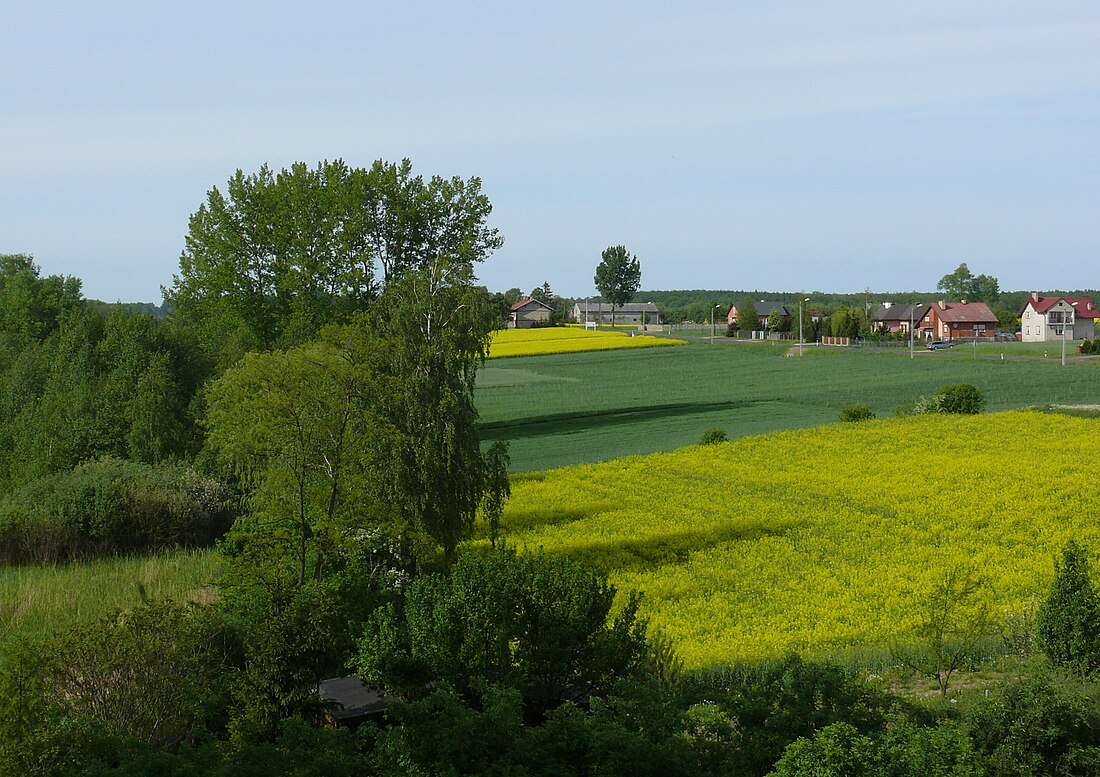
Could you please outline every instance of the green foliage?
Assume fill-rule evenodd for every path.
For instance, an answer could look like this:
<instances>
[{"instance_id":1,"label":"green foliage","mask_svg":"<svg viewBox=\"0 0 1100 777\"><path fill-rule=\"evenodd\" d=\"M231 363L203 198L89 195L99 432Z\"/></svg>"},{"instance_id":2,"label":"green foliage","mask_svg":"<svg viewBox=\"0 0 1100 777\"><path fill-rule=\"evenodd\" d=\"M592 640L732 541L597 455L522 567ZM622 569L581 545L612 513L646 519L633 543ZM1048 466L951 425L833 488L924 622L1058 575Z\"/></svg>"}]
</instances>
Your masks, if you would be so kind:
<instances>
[{"instance_id":1,"label":"green foliage","mask_svg":"<svg viewBox=\"0 0 1100 777\"><path fill-rule=\"evenodd\" d=\"M250 349L293 346L310 340L328 323L346 321L356 312L365 310L377 293L379 276L386 284L410 270L423 268L441 254L468 268L503 243L498 233L484 223L492 210L478 179L413 177L409 160L396 164L377 161L368 169L351 168L339 160L309 168L300 162L275 174L265 165L252 176L238 170L228 183L225 196L215 187L191 219L178 275L164 295L183 317L199 325L205 347L227 366Z\"/></svg>"},{"instance_id":2,"label":"green foliage","mask_svg":"<svg viewBox=\"0 0 1100 777\"><path fill-rule=\"evenodd\" d=\"M1078 680L1041 675L1008 682L966 716L964 723L987 774L1008 777L1026 777L1030 775L1085 775L1100 773L1100 706L1096 701L1100 688L1093 684L1081 684Z\"/></svg>"},{"instance_id":3,"label":"green foliage","mask_svg":"<svg viewBox=\"0 0 1100 777\"><path fill-rule=\"evenodd\" d=\"M250 354L210 385L206 393L210 449L236 473L249 492L250 513L235 525L236 545L271 574L274 587L301 587L307 579L319 580L357 531L377 526L387 513L379 507L377 467L373 453L390 431L378 413L376 398L387 390L373 366L379 351L378 341L351 329L337 335L343 341L315 343L286 351Z\"/></svg>"},{"instance_id":4,"label":"green foliage","mask_svg":"<svg viewBox=\"0 0 1100 777\"><path fill-rule=\"evenodd\" d=\"M379 738L374 759L380 774L404 777L408 774L548 775L599 775L630 777L675 777L714 774L699 755L709 743L691 740L683 734L685 718L674 697L651 683L620 683L605 697L593 698L585 705L568 702L549 712L544 723L525 725L523 699L517 690L489 685L480 704L474 705L446 685L413 702L396 701L388 711L395 725L384 730Z\"/></svg>"},{"instance_id":5,"label":"green foliage","mask_svg":"<svg viewBox=\"0 0 1100 777\"><path fill-rule=\"evenodd\" d=\"M816 733L812 739L800 739L790 745L771 773L772 777L876 777L881 773L876 769L875 748L870 738L859 733L856 728L846 723L837 723L826 727Z\"/></svg>"},{"instance_id":6,"label":"green foliage","mask_svg":"<svg viewBox=\"0 0 1100 777\"><path fill-rule=\"evenodd\" d=\"M125 614L118 614L36 643L27 643L8 652L0 669L0 773L21 774L48 770L140 744L152 748L173 748L197 735L220 706L224 688L219 680L225 658L221 625L212 611L166 603L145 605Z\"/></svg>"},{"instance_id":7,"label":"green foliage","mask_svg":"<svg viewBox=\"0 0 1100 777\"><path fill-rule=\"evenodd\" d=\"M866 404L854 404L841 409L840 418L841 422L858 422L876 419L876 415L872 409Z\"/></svg>"},{"instance_id":8,"label":"green foliage","mask_svg":"<svg viewBox=\"0 0 1100 777\"><path fill-rule=\"evenodd\" d=\"M922 597L923 606L913 635L914 644L894 648L895 658L912 669L936 680L942 695L946 697L952 676L966 664L977 660L979 645L993 633L994 625L988 594L989 582L968 565L957 565L949 568Z\"/></svg>"},{"instance_id":9,"label":"green foliage","mask_svg":"<svg viewBox=\"0 0 1100 777\"><path fill-rule=\"evenodd\" d=\"M503 442L489 452L482 454L473 395L478 360L485 359L492 333L498 324L486 291L472 285L472 277L467 267L440 256L423 269L411 272L388 286L369 322L385 342L379 369L394 388L379 395L382 416L396 433L377 464L384 481L383 499L399 513L403 521L436 542L450 561L460 541L468 535L480 508L502 501L508 457Z\"/></svg>"},{"instance_id":10,"label":"green foliage","mask_svg":"<svg viewBox=\"0 0 1100 777\"><path fill-rule=\"evenodd\" d=\"M817 730L836 723L848 723L863 735L882 730L897 699L872 688L838 665L825 662L806 662L796 655L791 655L779 662L743 671L718 670L689 676L684 683L684 703L714 705L707 717L719 725L710 725L698 735L729 744L712 754L714 773L764 775L770 770L790 744L800 738L811 738Z\"/></svg>"},{"instance_id":11,"label":"green foliage","mask_svg":"<svg viewBox=\"0 0 1100 777\"><path fill-rule=\"evenodd\" d=\"M985 274L974 276L964 261L952 272L942 277L937 284L937 290L943 292L953 300L980 301L990 304L996 303L1001 295L998 280L994 277Z\"/></svg>"},{"instance_id":12,"label":"green foliage","mask_svg":"<svg viewBox=\"0 0 1100 777\"><path fill-rule=\"evenodd\" d=\"M419 698L430 683L444 682L465 698L480 698L488 684L521 690L527 701L527 709L537 717L567 700L581 700L606 693L617 678L638 674L646 658L645 625L636 618L638 600L631 596L616 616L609 618L616 591L603 577L570 560L536 555L517 556L512 549L500 548L482 557L471 554L461 555L448 574L422 577L409 584L402 607L390 605L375 612L360 643L357 667L361 677L384 688L387 694L400 698Z\"/></svg>"},{"instance_id":13,"label":"green foliage","mask_svg":"<svg viewBox=\"0 0 1100 777\"><path fill-rule=\"evenodd\" d=\"M0 254L0 369L7 369L6 359L34 342L40 342L49 336L63 317L81 303L81 282L73 276L53 276L41 277L39 268L30 256L22 254Z\"/></svg>"},{"instance_id":14,"label":"green foliage","mask_svg":"<svg viewBox=\"0 0 1100 777\"><path fill-rule=\"evenodd\" d=\"M788 747L770 776L775 777L910 777L918 774L930 777L977 777L982 774L971 744L964 732L950 722L943 722L933 727L922 727L903 722L893 726L882 736L866 736L847 723L836 723L821 729L810 739L799 739Z\"/></svg>"},{"instance_id":15,"label":"green foliage","mask_svg":"<svg viewBox=\"0 0 1100 777\"><path fill-rule=\"evenodd\" d=\"M233 499L226 487L185 467L148 465L107 458L86 463L69 472L48 476L29 483L0 498L0 560L4 563L51 563L102 556L209 544L230 526Z\"/></svg>"},{"instance_id":16,"label":"green foliage","mask_svg":"<svg viewBox=\"0 0 1100 777\"><path fill-rule=\"evenodd\" d=\"M698 445L712 445L728 441L729 437L725 430L721 429L710 429L703 434L699 441Z\"/></svg>"},{"instance_id":17,"label":"green foliage","mask_svg":"<svg viewBox=\"0 0 1100 777\"><path fill-rule=\"evenodd\" d=\"M88 310L74 309L66 313L46 340L28 344L0 376L0 483L11 486L70 469L85 460L106 455L154 464L192 456L199 439L191 415L191 404L208 370L188 332L172 324L144 316L128 315L117 309L106 319Z\"/></svg>"},{"instance_id":18,"label":"green foliage","mask_svg":"<svg viewBox=\"0 0 1100 777\"><path fill-rule=\"evenodd\" d=\"M1037 620L1039 644L1043 651L1055 664L1084 672L1091 672L1100 667L1100 602L1091 579L1091 567L1085 550L1072 538L1063 549L1061 563L1055 562L1056 573L1046 600L1041 604Z\"/></svg>"},{"instance_id":19,"label":"green foliage","mask_svg":"<svg viewBox=\"0 0 1100 777\"><path fill-rule=\"evenodd\" d=\"M864 315L860 309L853 307L842 307L833 311L829 320L832 335L838 337L845 337L854 338L859 336L864 323Z\"/></svg>"},{"instance_id":20,"label":"green foliage","mask_svg":"<svg viewBox=\"0 0 1100 777\"><path fill-rule=\"evenodd\" d=\"M755 303L752 298L744 298L737 307L737 315L736 322L740 330L749 331L758 331L761 327Z\"/></svg>"},{"instance_id":21,"label":"green foliage","mask_svg":"<svg viewBox=\"0 0 1100 777\"><path fill-rule=\"evenodd\" d=\"M614 325L614 309L632 300L640 284L641 274L640 265L636 255L632 257L624 245L609 246L601 255L601 262L597 265L594 278L594 283L601 296L612 305L612 325Z\"/></svg>"},{"instance_id":22,"label":"green foliage","mask_svg":"<svg viewBox=\"0 0 1100 777\"><path fill-rule=\"evenodd\" d=\"M976 414L980 413L985 403L985 396L975 385L964 383L943 385L934 397L941 412L959 414Z\"/></svg>"}]
</instances>

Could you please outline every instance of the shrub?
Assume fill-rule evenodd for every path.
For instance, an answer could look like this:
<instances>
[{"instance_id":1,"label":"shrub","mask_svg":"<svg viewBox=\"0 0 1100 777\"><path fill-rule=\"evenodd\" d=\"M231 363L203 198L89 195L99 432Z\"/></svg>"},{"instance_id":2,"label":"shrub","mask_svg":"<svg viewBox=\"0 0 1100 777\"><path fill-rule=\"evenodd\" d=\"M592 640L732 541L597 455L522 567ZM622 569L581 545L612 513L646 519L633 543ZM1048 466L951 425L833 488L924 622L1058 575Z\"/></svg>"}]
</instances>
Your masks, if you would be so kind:
<instances>
[{"instance_id":1,"label":"shrub","mask_svg":"<svg viewBox=\"0 0 1100 777\"><path fill-rule=\"evenodd\" d=\"M231 519L231 493L221 483L201 476L187 467L157 466L106 458L85 463L70 472L54 474L29 483L0 500L0 561L7 563L49 563L139 551L207 544L226 531Z\"/></svg>"},{"instance_id":2,"label":"shrub","mask_svg":"<svg viewBox=\"0 0 1100 777\"><path fill-rule=\"evenodd\" d=\"M843 408L840 413L840 420L843 422L858 422L876 419L876 415L872 409L866 404L855 404Z\"/></svg>"},{"instance_id":3,"label":"shrub","mask_svg":"<svg viewBox=\"0 0 1100 777\"><path fill-rule=\"evenodd\" d=\"M226 659L222 638L224 625L214 609L162 603L144 605L128 613L120 613L38 641L13 644L0 662L0 773L53 773L50 767L62 760L70 765L128 749L136 743L154 749L172 748L189 741L204 728L225 697ZM75 767L70 773L84 773Z\"/></svg>"},{"instance_id":4,"label":"shrub","mask_svg":"<svg viewBox=\"0 0 1100 777\"><path fill-rule=\"evenodd\" d=\"M985 402L984 394L976 387L970 384L949 384L942 386L931 398L921 397L916 403L904 403L894 410L897 416L905 415L937 413L970 414L976 414L980 412Z\"/></svg>"},{"instance_id":5,"label":"shrub","mask_svg":"<svg viewBox=\"0 0 1100 777\"><path fill-rule=\"evenodd\" d=\"M727 325L726 334L725 336L728 338L735 338L739 336L739 331L738 327L736 323L731 323Z\"/></svg>"},{"instance_id":6,"label":"shrub","mask_svg":"<svg viewBox=\"0 0 1100 777\"><path fill-rule=\"evenodd\" d=\"M709 445L716 444L728 441L728 436L725 430L719 429L712 429L706 431L699 440L699 445Z\"/></svg>"},{"instance_id":7,"label":"shrub","mask_svg":"<svg viewBox=\"0 0 1100 777\"><path fill-rule=\"evenodd\" d=\"M979 414L985 402L984 394L974 385L964 384L947 384L940 388L936 395L940 408L939 412L959 414Z\"/></svg>"},{"instance_id":8,"label":"shrub","mask_svg":"<svg viewBox=\"0 0 1100 777\"><path fill-rule=\"evenodd\" d=\"M1090 565L1084 549L1071 539L1062 552L1062 564L1056 563L1056 574L1048 597L1041 605L1038 615L1038 637L1041 648L1053 662L1059 665L1085 672L1100 668L1100 603L1090 578Z\"/></svg>"}]
</instances>

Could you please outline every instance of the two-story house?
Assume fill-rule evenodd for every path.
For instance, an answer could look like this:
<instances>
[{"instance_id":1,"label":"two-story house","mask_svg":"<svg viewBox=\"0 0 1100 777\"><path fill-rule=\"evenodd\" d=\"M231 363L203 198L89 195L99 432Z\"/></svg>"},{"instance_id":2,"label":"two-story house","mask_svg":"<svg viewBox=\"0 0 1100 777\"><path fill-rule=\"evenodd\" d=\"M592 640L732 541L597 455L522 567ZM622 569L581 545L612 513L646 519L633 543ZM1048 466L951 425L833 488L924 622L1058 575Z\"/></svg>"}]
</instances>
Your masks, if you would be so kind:
<instances>
[{"instance_id":1,"label":"two-story house","mask_svg":"<svg viewBox=\"0 0 1100 777\"><path fill-rule=\"evenodd\" d=\"M1070 340L1094 338L1096 318L1100 318L1100 314L1089 298L1052 296L1053 297L1040 297L1034 291L1019 313L1021 321L1021 339L1026 342L1037 342L1064 339Z\"/></svg>"}]
</instances>

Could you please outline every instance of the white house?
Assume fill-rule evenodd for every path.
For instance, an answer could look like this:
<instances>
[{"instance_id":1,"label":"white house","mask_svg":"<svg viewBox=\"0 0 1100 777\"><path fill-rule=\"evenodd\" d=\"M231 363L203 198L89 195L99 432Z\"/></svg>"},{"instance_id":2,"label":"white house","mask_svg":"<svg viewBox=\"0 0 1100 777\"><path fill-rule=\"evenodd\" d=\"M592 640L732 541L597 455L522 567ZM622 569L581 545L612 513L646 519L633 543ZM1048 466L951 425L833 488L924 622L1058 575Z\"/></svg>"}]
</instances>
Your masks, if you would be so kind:
<instances>
[{"instance_id":1,"label":"white house","mask_svg":"<svg viewBox=\"0 0 1100 777\"><path fill-rule=\"evenodd\" d=\"M1064 337L1068 340L1090 339L1094 337L1095 329L1095 321L1100 315L1090 299L1077 297L1041 297L1034 292L1020 311L1022 341L1035 342L1060 340Z\"/></svg>"}]
</instances>

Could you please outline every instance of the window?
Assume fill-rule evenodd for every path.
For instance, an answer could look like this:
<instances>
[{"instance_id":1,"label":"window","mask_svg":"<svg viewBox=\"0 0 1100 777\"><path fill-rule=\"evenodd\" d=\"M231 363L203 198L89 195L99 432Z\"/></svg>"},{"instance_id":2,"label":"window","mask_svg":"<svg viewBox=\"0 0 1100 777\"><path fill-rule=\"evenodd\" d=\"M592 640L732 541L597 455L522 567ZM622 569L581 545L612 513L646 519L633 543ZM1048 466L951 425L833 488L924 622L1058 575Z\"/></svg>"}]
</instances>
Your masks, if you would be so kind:
<instances>
[{"instance_id":1,"label":"window","mask_svg":"<svg viewBox=\"0 0 1100 777\"><path fill-rule=\"evenodd\" d=\"M1026 326L1028 327L1025 327L1025 334L1030 335L1030 326Z\"/></svg>"}]
</instances>

